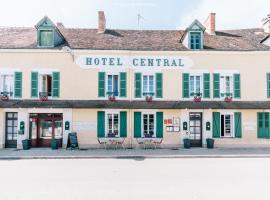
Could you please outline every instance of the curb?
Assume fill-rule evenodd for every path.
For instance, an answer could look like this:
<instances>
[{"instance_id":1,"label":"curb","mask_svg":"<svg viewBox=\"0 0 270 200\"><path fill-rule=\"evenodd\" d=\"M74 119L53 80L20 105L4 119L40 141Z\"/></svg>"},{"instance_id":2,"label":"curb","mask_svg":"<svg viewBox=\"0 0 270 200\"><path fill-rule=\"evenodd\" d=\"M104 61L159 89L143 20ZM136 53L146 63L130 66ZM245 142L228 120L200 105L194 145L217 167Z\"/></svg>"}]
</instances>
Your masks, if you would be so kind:
<instances>
[{"instance_id":1,"label":"curb","mask_svg":"<svg viewBox=\"0 0 270 200\"><path fill-rule=\"evenodd\" d=\"M163 156L157 155L129 155L109 156L105 156L107 155L101 156L2 156L1 155L0 160L26 160L45 159L139 159L188 159L193 158L197 159L216 158L270 158L270 154L257 154L259 155L253 154L248 154L246 155L167 155Z\"/></svg>"}]
</instances>

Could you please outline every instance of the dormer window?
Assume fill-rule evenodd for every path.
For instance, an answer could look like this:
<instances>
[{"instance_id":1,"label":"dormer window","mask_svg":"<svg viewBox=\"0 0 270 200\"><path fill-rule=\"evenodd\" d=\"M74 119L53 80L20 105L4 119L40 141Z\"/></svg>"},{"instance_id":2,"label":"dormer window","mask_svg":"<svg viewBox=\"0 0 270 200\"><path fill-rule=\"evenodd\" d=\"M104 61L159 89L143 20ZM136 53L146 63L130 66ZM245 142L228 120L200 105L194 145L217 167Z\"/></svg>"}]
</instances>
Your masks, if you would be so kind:
<instances>
[{"instance_id":1,"label":"dormer window","mask_svg":"<svg viewBox=\"0 0 270 200\"><path fill-rule=\"evenodd\" d=\"M42 47L53 47L54 45L53 32L55 31L51 30L40 30L39 33L39 46Z\"/></svg>"},{"instance_id":2,"label":"dormer window","mask_svg":"<svg viewBox=\"0 0 270 200\"><path fill-rule=\"evenodd\" d=\"M204 41L204 37L205 27L197 20L195 20L185 31L185 32L182 36L181 41L186 47L192 50L198 50L203 49L204 45L203 43Z\"/></svg>"},{"instance_id":3,"label":"dormer window","mask_svg":"<svg viewBox=\"0 0 270 200\"><path fill-rule=\"evenodd\" d=\"M194 49L194 50L198 49L202 49L202 41L201 32L190 32L190 49Z\"/></svg>"},{"instance_id":4,"label":"dormer window","mask_svg":"<svg viewBox=\"0 0 270 200\"><path fill-rule=\"evenodd\" d=\"M59 30L51 20L46 16L45 17L41 19L35 27L36 27L37 31L37 47L42 48L52 48L62 44L66 41L65 40L63 36Z\"/></svg>"}]
</instances>

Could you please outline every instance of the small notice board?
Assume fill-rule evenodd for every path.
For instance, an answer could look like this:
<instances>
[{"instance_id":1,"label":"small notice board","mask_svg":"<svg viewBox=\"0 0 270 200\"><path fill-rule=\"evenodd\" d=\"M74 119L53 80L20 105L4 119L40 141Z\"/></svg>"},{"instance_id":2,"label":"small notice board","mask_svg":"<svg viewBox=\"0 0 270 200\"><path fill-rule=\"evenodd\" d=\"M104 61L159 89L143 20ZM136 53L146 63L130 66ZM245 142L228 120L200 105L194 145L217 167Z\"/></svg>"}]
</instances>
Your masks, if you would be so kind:
<instances>
[{"instance_id":1,"label":"small notice board","mask_svg":"<svg viewBox=\"0 0 270 200\"><path fill-rule=\"evenodd\" d=\"M67 148L74 149L79 149L78 141L77 137L77 133L76 132L72 132L68 134Z\"/></svg>"}]
</instances>

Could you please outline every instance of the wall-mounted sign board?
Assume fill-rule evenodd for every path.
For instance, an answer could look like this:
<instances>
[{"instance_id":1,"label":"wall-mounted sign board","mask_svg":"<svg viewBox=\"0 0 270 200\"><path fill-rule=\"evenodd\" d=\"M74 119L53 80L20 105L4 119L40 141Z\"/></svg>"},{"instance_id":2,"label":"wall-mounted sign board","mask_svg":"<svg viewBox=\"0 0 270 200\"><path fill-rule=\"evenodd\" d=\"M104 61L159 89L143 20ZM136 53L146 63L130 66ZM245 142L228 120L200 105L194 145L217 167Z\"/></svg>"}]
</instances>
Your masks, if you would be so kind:
<instances>
[{"instance_id":1,"label":"wall-mounted sign board","mask_svg":"<svg viewBox=\"0 0 270 200\"><path fill-rule=\"evenodd\" d=\"M83 56L79 56L76 60L76 64L78 64L81 68L85 69L98 68L109 68L113 67L118 68L124 67L125 68L144 68L146 67L157 68L164 69L162 68L181 69L188 68L192 66L193 65L193 61L188 57L183 57L161 56L126 56L104 55L103 56L85 55L81 55Z\"/></svg>"}]
</instances>

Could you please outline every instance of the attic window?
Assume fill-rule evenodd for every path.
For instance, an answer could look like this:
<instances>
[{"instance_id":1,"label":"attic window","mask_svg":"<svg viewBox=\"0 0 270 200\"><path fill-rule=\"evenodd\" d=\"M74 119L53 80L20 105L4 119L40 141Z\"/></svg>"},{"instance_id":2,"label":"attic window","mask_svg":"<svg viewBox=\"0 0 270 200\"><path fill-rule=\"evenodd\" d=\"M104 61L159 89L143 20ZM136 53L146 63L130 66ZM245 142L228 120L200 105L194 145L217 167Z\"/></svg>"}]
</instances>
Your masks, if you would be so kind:
<instances>
[{"instance_id":1,"label":"attic window","mask_svg":"<svg viewBox=\"0 0 270 200\"><path fill-rule=\"evenodd\" d=\"M190 49L194 49L194 50L198 49L202 49L202 41L201 32L190 32Z\"/></svg>"},{"instance_id":2,"label":"attic window","mask_svg":"<svg viewBox=\"0 0 270 200\"><path fill-rule=\"evenodd\" d=\"M54 46L54 42L53 37L54 37L53 32L53 30L40 30L39 33L39 46L42 47L52 47Z\"/></svg>"}]
</instances>

